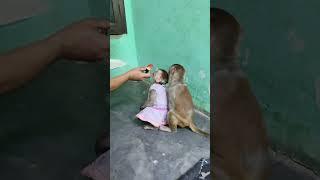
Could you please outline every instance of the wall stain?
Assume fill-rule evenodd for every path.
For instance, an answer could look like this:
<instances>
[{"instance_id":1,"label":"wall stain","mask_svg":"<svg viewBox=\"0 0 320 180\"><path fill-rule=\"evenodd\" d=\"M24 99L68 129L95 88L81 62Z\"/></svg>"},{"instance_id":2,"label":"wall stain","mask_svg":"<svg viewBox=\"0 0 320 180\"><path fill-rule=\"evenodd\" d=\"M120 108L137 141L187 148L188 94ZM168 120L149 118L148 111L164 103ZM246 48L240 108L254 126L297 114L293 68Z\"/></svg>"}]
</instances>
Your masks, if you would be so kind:
<instances>
[{"instance_id":1,"label":"wall stain","mask_svg":"<svg viewBox=\"0 0 320 180\"><path fill-rule=\"evenodd\" d=\"M206 77L205 71L204 70L200 70L199 72L199 76L201 80L205 79Z\"/></svg>"},{"instance_id":2,"label":"wall stain","mask_svg":"<svg viewBox=\"0 0 320 180\"><path fill-rule=\"evenodd\" d=\"M305 43L303 39L302 39L298 36L296 31L295 29L291 29L290 31L289 29L288 36L288 40L290 43L291 48L294 52L298 53L304 51L305 47Z\"/></svg>"}]
</instances>

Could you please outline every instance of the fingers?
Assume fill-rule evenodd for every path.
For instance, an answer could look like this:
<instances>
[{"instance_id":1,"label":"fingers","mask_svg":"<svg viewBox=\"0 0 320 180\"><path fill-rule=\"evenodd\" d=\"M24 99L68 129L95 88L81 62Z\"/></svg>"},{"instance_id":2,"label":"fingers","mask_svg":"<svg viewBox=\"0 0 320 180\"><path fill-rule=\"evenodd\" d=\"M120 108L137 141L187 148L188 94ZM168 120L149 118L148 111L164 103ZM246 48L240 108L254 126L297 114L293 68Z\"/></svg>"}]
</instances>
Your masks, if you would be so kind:
<instances>
[{"instance_id":1,"label":"fingers","mask_svg":"<svg viewBox=\"0 0 320 180\"><path fill-rule=\"evenodd\" d=\"M145 76L150 77L150 73L145 73L141 71L145 71L146 69L146 67L140 67L135 69L138 71L140 72L138 73L142 73L142 76L145 77Z\"/></svg>"},{"instance_id":2,"label":"fingers","mask_svg":"<svg viewBox=\"0 0 320 180\"><path fill-rule=\"evenodd\" d=\"M149 73L144 73L143 78L147 78L151 77L151 74Z\"/></svg>"},{"instance_id":3,"label":"fingers","mask_svg":"<svg viewBox=\"0 0 320 180\"><path fill-rule=\"evenodd\" d=\"M90 19L89 22L89 24L93 27L102 29L106 31L107 30L110 28L110 23L106 20L94 19Z\"/></svg>"},{"instance_id":4,"label":"fingers","mask_svg":"<svg viewBox=\"0 0 320 180\"><path fill-rule=\"evenodd\" d=\"M110 28L110 23L108 21L104 20L97 20L96 23L96 27L99 28L106 30Z\"/></svg>"},{"instance_id":5,"label":"fingers","mask_svg":"<svg viewBox=\"0 0 320 180\"><path fill-rule=\"evenodd\" d=\"M140 72L146 70L146 67L140 67L139 69L138 67L139 73L142 73L141 77L143 78L147 78L151 77L151 74L149 73Z\"/></svg>"},{"instance_id":6,"label":"fingers","mask_svg":"<svg viewBox=\"0 0 320 180\"><path fill-rule=\"evenodd\" d=\"M139 80L137 81L143 80L152 76L151 75L150 73L145 73L141 71L143 71L147 68L144 67L140 67L133 69L130 71L129 71L131 75L132 79L131 77L131 80Z\"/></svg>"},{"instance_id":7,"label":"fingers","mask_svg":"<svg viewBox=\"0 0 320 180\"><path fill-rule=\"evenodd\" d=\"M142 71L146 70L146 67L140 67L139 70Z\"/></svg>"}]
</instances>

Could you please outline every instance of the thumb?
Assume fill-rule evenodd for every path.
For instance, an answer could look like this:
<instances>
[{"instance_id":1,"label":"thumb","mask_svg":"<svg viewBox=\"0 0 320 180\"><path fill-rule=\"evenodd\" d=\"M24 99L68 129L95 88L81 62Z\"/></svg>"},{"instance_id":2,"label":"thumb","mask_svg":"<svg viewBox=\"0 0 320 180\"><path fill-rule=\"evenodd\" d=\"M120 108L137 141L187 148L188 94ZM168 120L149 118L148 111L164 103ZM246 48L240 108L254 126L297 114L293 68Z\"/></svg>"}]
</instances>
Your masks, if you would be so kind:
<instances>
[{"instance_id":1,"label":"thumb","mask_svg":"<svg viewBox=\"0 0 320 180\"><path fill-rule=\"evenodd\" d=\"M142 71L146 70L146 67L140 67L139 69Z\"/></svg>"},{"instance_id":2,"label":"thumb","mask_svg":"<svg viewBox=\"0 0 320 180\"><path fill-rule=\"evenodd\" d=\"M143 78L148 78L152 75L150 73L144 73Z\"/></svg>"}]
</instances>

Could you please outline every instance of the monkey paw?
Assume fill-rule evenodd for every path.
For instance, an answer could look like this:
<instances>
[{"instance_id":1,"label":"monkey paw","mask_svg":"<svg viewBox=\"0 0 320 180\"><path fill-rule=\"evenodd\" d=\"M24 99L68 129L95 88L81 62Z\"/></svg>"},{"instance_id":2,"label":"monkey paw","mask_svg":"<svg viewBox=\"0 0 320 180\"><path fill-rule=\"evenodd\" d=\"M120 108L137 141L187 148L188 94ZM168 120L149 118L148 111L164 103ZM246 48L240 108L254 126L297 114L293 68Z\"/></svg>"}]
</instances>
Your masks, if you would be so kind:
<instances>
[{"instance_id":1,"label":"monkey paw","mask_svg":"<svg viewBox=\"0 0 320 180\"><path fill-rule=\"evenodd\" d=\"M154 130L155 128L151 126L147 125L146 124L143 128L146 130Z\"/></svg>"},{"instance_id":2,"label":"monkey paw","mask_svg":"<svg viewBox=\"0 0 320 180\"><path fill-rule=\"evenodd\" d=\"M160 125L159 130L167 132L171 132L171 129L169 127L165 126L161 126Z\"/></svg>"}]
</instances>

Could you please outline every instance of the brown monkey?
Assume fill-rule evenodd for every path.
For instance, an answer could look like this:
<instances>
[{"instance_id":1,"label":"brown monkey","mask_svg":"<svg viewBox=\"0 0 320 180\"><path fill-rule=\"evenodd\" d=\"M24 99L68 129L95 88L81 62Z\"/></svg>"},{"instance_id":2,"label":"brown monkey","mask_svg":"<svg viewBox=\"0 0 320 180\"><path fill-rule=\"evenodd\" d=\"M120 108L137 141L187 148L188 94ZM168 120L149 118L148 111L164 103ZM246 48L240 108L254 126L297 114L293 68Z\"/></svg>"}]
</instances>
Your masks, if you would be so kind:
<instances>
[{"instance_id":1,"label":"brown monkey","mask_svg":"<svg viewBox=\"0 0 320 180\"><path fill-rule=\"evenodd\" d=\"M178 126L183 128L188 127L193 131L197 133L206 136L210 134L203 131L196 126L193 121L194 111L194 107L191 95L185 83L184 82L184 78L185 70L183 66L178 64L175 64L170 67L169 72L169 79L167 88L169 104L169 111L167 115L168 123L171 131L175 132Z\"/></svg>"},{"instance_id":2,"label":"brown monkey","mask_svg":"<svg viewBox=\"0 0 320 180\"><path fill-rule=\"evenodd\" d=\"M168 110L167 101L167 95L166 90L164 85L168 82L168 73L164 70L160 69L153 73L152 74L152 78L154 79L154 83L150 86L148 97L144 104L140 108L142 111L137 114L136 117L141 120L149 123L153 126L148 125L144 125L144 129L159 129L165 131L169 131L166 129L168 129L165 125L167 124L166 119L167 114Z\"/></svg>"},{"instance_id":3,"label":"brown monkey","mask_svg":"<svg viewBox=\"0 0 320 180\"><path fill-rule=\"evenodd\" d=\"M266 130L261 111L256 99L250 88L249 82L243 71L241 70L237 60L239 49L239 44L241 32L240 25L234 17L225 11L217 8L211 8L210 13L211 35L211 60L214 71L212 81L214 97L215 96L213 110L214 114L213 123L212 145L211 157L213 157L213 175L214 179L223 180L264 180L268 179L269 169L268 144Z\"/></svg>"}]
</instances>

